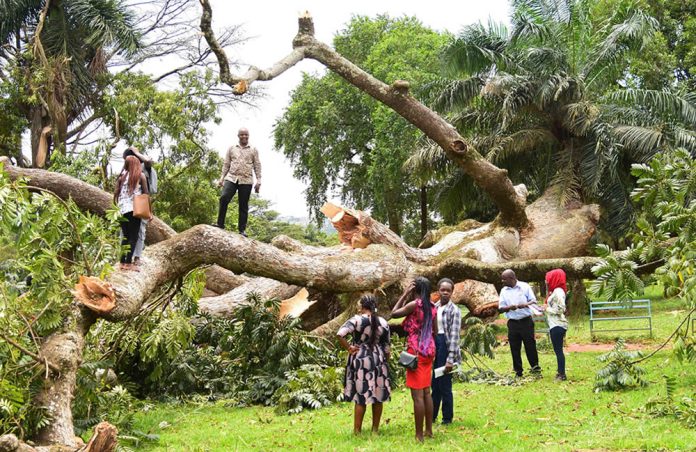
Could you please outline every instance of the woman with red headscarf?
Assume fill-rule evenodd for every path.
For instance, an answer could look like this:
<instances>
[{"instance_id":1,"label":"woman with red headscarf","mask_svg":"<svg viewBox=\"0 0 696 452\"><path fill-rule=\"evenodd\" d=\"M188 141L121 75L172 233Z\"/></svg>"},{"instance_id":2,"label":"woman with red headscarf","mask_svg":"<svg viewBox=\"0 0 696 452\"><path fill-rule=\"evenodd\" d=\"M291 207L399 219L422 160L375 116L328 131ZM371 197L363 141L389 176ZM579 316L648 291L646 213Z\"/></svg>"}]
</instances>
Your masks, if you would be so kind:
<instances>
[{"instance_id":1,"label":"woman with red headscarf","mask_svg":"<svg viewBox=\"0 0 696 452\"><path fill-rule=\"evenodd\" d=\"M545 277L548 295L546 301L547 305L545 311L549 328L549 332L553 348L557 358L557 371L556 380L561 381L566 381L565 366L565 357L563 351L563 343L568 327L568 323L565 316L566 306L566 273L561 269L555 269L546 273Z\"/></svg>"}]
</instances>

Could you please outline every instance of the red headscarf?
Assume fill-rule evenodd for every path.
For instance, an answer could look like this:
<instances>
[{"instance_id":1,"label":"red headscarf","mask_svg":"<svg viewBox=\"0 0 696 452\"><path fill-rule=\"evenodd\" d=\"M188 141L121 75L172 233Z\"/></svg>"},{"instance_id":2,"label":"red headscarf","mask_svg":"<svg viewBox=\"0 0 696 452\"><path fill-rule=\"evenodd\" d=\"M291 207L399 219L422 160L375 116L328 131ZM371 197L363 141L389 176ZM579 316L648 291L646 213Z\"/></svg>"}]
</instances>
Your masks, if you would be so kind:
<instances>
[{"instance_id":1,"label":"red headscarf","mask_svg":"<svg viewBox=\"0 0 696 452\"><path fill-rule=\"evenodd\" d=\"M566 280L566 276L565 272L561 269L555 269L546 273L545 278L548 288L547 302L553 291L557 288L561 288L567 294Z\"/></svg>"}]
</instances>

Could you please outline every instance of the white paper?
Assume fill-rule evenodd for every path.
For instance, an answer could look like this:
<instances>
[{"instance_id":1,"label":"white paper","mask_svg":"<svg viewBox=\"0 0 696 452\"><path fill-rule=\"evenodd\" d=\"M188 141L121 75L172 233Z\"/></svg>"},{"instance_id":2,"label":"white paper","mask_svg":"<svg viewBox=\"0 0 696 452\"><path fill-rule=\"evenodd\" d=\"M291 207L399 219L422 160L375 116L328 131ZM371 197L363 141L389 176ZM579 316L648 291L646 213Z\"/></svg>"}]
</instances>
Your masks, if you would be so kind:
<instances>
[{"instance_id":1,"label":"white paper","mask_svg":"<svg viewBox=\"0 0 696 452\"><path fill-rule=\"evenodd\" d=\"M442 367L437 368L434 370L434 374L435 378L438 378L444 375L446 366L442 366Z\"/></svg>"}]
</instances>

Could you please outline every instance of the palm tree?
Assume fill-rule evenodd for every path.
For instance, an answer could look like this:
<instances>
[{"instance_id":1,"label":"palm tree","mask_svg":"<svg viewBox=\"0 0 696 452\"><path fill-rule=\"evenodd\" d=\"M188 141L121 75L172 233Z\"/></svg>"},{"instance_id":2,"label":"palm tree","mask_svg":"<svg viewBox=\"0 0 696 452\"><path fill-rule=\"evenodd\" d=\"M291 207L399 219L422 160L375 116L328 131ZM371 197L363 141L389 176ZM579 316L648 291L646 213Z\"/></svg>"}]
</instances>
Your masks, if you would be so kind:
<instances>
[{"instance_id":1,"label":"palm tree","mask_svg":"<svg viewBox=\"0 0 696 452\"><path fill-rule=\"evenodd\" d=\"M662 147L683 146L696 153L696 96L692 93L640 89L640 81L628 74L629 57L635 56L652 37L658 25L654 19L638 9L616 2L611 12L597 0L514 0L511 28L495 24L469 26L450 42L443 55L446 79L432 89L437 92L436 107L450 114L453 122L490 161L508 169L513 179L527 184L531 196L538 196L550 187L556 187L561 202L599 202L605 210L604 225L609 231L620 232L633 214L630 202L630 163L646 161ZM468 214L491 215L494 211L485 199L470 203L470 182L457 171L452 169L440 174L443 181L438 187L442 213L469 210ZM409 161L414 168L442 161L441 151L430 149L426 146Z\"/></svg>"},{"instance_id":2,"label":"palm tree","mask_svg":"<svg viewBox=\"0 0 696 452\"><path fill-rule=\"evenodd\" d=\"M135 31L136 17L124 4L122 0L0 0L0 33L1 57L19 69L19 81L25 88L28 99L23 107L31 127L33 164L42 167L47 161L50 147L59 148L66 142L68 124L82 115L94 100L95 86L102 82L107 72L106 63L111 56L121 53L131 55L140 47L139 34Z\"/></svg>"}]
</instances>

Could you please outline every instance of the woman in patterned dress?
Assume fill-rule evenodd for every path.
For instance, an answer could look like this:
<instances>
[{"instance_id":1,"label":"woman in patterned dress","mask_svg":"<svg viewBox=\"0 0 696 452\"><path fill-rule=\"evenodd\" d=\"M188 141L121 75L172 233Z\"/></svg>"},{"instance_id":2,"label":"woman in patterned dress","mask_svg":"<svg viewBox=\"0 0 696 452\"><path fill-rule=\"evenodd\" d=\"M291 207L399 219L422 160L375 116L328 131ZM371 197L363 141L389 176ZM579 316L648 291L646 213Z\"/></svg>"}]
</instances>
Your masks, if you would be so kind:
<instances>
[{"instance_id":1,"label":"woman in patterned dress","mask_svg":"<svg viewBox=\"0 0 696 452\"><path fill-rule=\"evenodd\" d=\"M430 390L432 373L432 367L435 355L435 348L434 331L437 325L436 319L437 309L430 299L431 285L428 279L423 277L419 277L405 289L392 311L392 318L406 317L402 324L407 336L408 353L417 355L418 364L415 370L406 369L406 386L410 388L414 406L414 415L416 435L416 440L422 442L425 436L432 437L433 403Z\"/></svg>"},{"instance_id":2,"label":"woman in patterned dress","mask_svg":"<svg viewBox=\"0 0 696 452\"><path fill-rule=\"evenodd\" d=\"M354 434L360 434L367 404L372 404L372 432L377 433L383 407L383 402L390 399L391 387L388 371L388 359L390 351L390 337L389 328L386 320L377 315L376 298L372 295L364 295L359 302L361 312L344 323L337 333L340 343L349 353L345 374L345 385L344 394L345 400L355 402L354 415ZM346 340L346 336L352 333L351 344Z\"/></svg>"}]
</instances>

